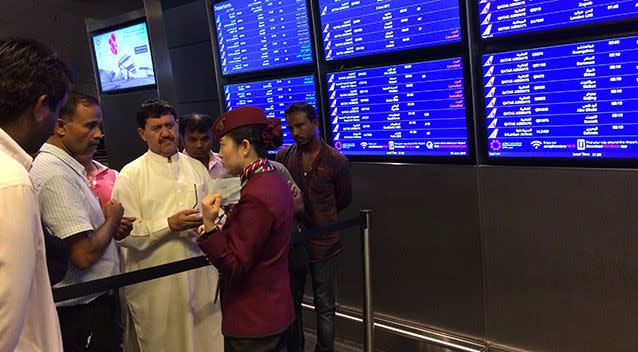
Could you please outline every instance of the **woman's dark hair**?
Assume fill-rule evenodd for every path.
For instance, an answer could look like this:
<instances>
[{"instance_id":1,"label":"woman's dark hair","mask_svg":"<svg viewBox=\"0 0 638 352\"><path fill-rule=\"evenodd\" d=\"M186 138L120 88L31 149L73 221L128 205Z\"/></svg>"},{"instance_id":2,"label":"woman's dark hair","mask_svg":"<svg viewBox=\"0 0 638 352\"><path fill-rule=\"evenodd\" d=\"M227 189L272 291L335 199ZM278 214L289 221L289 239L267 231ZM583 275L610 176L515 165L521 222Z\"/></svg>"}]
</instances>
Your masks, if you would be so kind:
<instances>
[{"instance_id":1,"label":"woman's dark hair","mask_svg":"<svg viewBox=\"0 0 638 352\"><path fill-rule=\"evenodd\" d=\"M234 142L234 143L239 145L243 140L247 140L254 147L258 157L261 158L266 158L268 154L268 150L274 150L281 146L283 142L283 134L280 121L277 119L269 119L269 123L266 125L249 125L240 127L229 131L226 135L230 137Z\"/></svg>"}]
</instances>

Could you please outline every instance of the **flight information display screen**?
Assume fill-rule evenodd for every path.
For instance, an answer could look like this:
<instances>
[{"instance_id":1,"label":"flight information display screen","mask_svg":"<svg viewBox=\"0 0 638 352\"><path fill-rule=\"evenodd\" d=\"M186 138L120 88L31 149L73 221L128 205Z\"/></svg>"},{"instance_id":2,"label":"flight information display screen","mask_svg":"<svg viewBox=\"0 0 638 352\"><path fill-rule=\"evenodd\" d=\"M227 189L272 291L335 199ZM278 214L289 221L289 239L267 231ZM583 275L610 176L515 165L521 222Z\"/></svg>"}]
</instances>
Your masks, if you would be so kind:
<instances>
[{"instance_id":1,"label":"flight information display screen","mask_svg":"<svg viewBox=\"0 0 638 352\"><path fill-rule=\"evenodd\" d=\"M324 50L326 60L332 60L415 48L461 41L459 9L458 0L361 0L357 1L343 0L319 0Z\"/></svg>"},{"instance_id":2,"label":"flight information display screen","mask_svg":"<svg viewBox=\"0 0 638 352\"><path fill-rule=\"evenodd\" d=\"M327 74L327 78L333 146L346 155L373 156L468 156L468 148L463 71L461 57L443 60L388 66Z\"/></svg>"},{"instance_id":3,"label":"flight information display screen","mask_svg":"<svg viewBox=\"0 0 638 352\"><path fill-rule=\"evenodd\" d=\"M308 63L312 63L312 52L306 0L230 0L213 5L220 60L223 74L234 74L262 70Z\"/></svg>"},{"instance_id":4,"label":"flight information display screen","mask_svg":"<svg viewBox=\"0 0 638 352\"><path fill-rule=\"evenodd\" d=\"M638 1L634 0L540 0L532 1L514 0L479 0L480 21L481 33L483 38L530 32L564 27L633 17L638 16Z\"/></svg>"},{"instance_id":5,"label":"flight information display screen","mask_svg":"<svg viewBox=\"0 0 638 352\"><path fill-rule=\"evenodd\" d=\"M489 156L496 157L554 158L638 158L638 37L619 38L485 55L482 57Z\"/></svg>"},{"instance_id":6,"label":"flight information display screen","mask_svg":"<svg viewBox=\"0 0 638 352\"><path fill-rule=\"evenodd\" d=\"M302 76L295 77L229 85L224 86L226 110L231 110L234 108L244 106L255 106L263 108L268 117L279 118L282 123L282 127L284 135L284 142L282 148L294 143L286 124L284 111L290 105L295 102L307 102L317 109L317 100L314 76Z\"/></svg>"}]
</instances>

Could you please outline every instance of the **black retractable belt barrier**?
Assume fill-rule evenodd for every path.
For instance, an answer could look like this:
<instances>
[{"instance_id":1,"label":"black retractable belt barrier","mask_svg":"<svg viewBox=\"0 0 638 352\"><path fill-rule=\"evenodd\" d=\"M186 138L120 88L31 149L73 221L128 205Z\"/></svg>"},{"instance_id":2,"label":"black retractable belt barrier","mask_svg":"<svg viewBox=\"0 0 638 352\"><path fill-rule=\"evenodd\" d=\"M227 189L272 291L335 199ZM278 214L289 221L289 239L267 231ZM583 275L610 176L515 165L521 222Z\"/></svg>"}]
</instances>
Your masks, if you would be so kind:
<instances>
[{"instance_id":1,"label":"black retractable belt barrier","mask_svg":"<svg viewBox=\"0 0 638 352\"><path fill-rule=\"evenodd\" d=\"M53 289L53 297L55 302L59 302L92 294L99 293L163 277L211 265L205 256L200 256L179 261L125 273L109 277ZM293 245L312 239L321 235L348 228L361 225L362 220L359 216L339 223L329 225L321 228L311 229L293 233L292 240Z\"/></svg>"},{"instance_id":2,"label":"black retractable belt barrier","mask_svg":"<svg viewBox=\"0 0 638 352\"><path fill-rule=\"evenodd\" d=\"M138 283L151 280L210 265L210 264L205 256L200 256L179 261L125 273L109 277L53 289L53 297L55 302L59 302L88 295L103 292Z\"/></svg>"},{"instance_id":3,"label":"black retractable belt barrier","mask_svg":"<svg viewBox=\"0 0 638 352\"><path fill-rule=\"evenodd\" d=\"M356 217L334 224L328 225L324 227L314 229L310 229L299 232L294 233L291 240L291 244L294 245L304 242L316 237L333 232L343 230L352 227L361 225L362 221L361 217Z\"/></svg>"}]
</instances>

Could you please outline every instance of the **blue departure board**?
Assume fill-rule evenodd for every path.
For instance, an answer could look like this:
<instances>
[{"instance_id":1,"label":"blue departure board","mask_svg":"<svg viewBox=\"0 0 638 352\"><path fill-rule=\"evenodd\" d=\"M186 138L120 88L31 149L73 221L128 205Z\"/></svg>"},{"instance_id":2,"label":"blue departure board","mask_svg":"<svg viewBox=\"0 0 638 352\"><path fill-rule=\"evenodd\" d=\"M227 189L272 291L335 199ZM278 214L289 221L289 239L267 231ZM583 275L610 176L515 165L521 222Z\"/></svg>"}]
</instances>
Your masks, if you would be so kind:
<instances>
[{"instance_id":1,"label":"blue departure board","mask_svg":"<svg viewBox=\"0 0 638 352\"><path fill-rule=\"evenodd\" d=\"M262 70L308 63L312 63L312 54L311 41L306 4L306 0L230 0L213 5L221 65L223 74L232 74Z\"/></svg>"},{"instance_id":2,"label":"blue departure board","mask_svg":"<svg viewBox=\"0 0 638 352\"><path fill-rule=\"evenodd\" d=\"M322 32L326 60L330 60L396 51L421 47L457 42L461 40L460 27L459 4L457 0L365 0L354 1L346 0L320 0L319 4L321 12Z\"/></svg>"},{"instance_id":3,"label":"blue departure board","mask_svg":"<svg viewBox=\"0 0 638 352\"><path fill-rule=\"evenodd\" d=\"M493 157L560 158L638 158L638 36L613 39L485 55L482 60L483 68L489 155Z\"/></svg>"},{"instance_id":4,"label":"blue departure board","mask_svg":"<svg viewBox=\"0 0 638 352\"><path fill-rule=\"evenodd\" d=\"M229 85L224 86L226 110L231 110L234 108L242 106L256 106L264 109L268 117L275 117L281 119L284 136L284 142L283 147L293 144L294 141L290 135L286 124L284 111L290 105L295 102L307 102L317 109L317 100L314 76L295 77Z\"/></svg>"},{"instance_id":5,"label":"blue departure board","mask_svg":"<svg viewBox=\"0 0 638 352\"><path fill-rule=\"evenodd\" d=\"M519 0L479 0L479 7L482 38L485 38L565 27L569 26L627 18L638 16L638 1L634 0L531 0L524 1Z\"/></svg>"},{"instance_id":6,"label":"blue departure board","mask_svg":"<svg viewBox=\"0 0 638 352\"><path fill-rule=\"evenodd\" d=\"M374 156L468 156L468 145L462 62L460 58L389 66L328 74L327 79L330 108L331 127L334 147L345 155Z\"/></svg>"}]
</instances>

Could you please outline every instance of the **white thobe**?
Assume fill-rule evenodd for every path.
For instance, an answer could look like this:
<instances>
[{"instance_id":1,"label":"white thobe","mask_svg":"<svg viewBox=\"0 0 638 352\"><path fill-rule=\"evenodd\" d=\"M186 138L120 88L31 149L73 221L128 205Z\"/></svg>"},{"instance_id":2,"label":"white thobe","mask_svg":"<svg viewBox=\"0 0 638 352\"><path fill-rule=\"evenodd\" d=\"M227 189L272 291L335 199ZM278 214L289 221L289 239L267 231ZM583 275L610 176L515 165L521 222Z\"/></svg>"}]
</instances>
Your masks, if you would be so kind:
<instances>
[{"instance_id":1,"label":"white thobe","mask_svg":"<svg viewBox=\"0 0 638 352\"><path fill-rule=\"evenodd\" d=\"M180 153L167 158L149 151L124 167L116 180L112 198L120 201L125 209L125 216L136 217L131 235L117 243L124 248L124 271L128 272L203 255L196 242L197 233L193 230L172 233L166 220L180 210L194 208L209 191L210 183L208 172L199 161ZM214 267L210 266L126 287L124 293L129 315L125 338L128 351L156 352L223 351L223 338L221 332L221 312L219 304L214 303L218 274Z\"/></svg>"}]
</instances>

